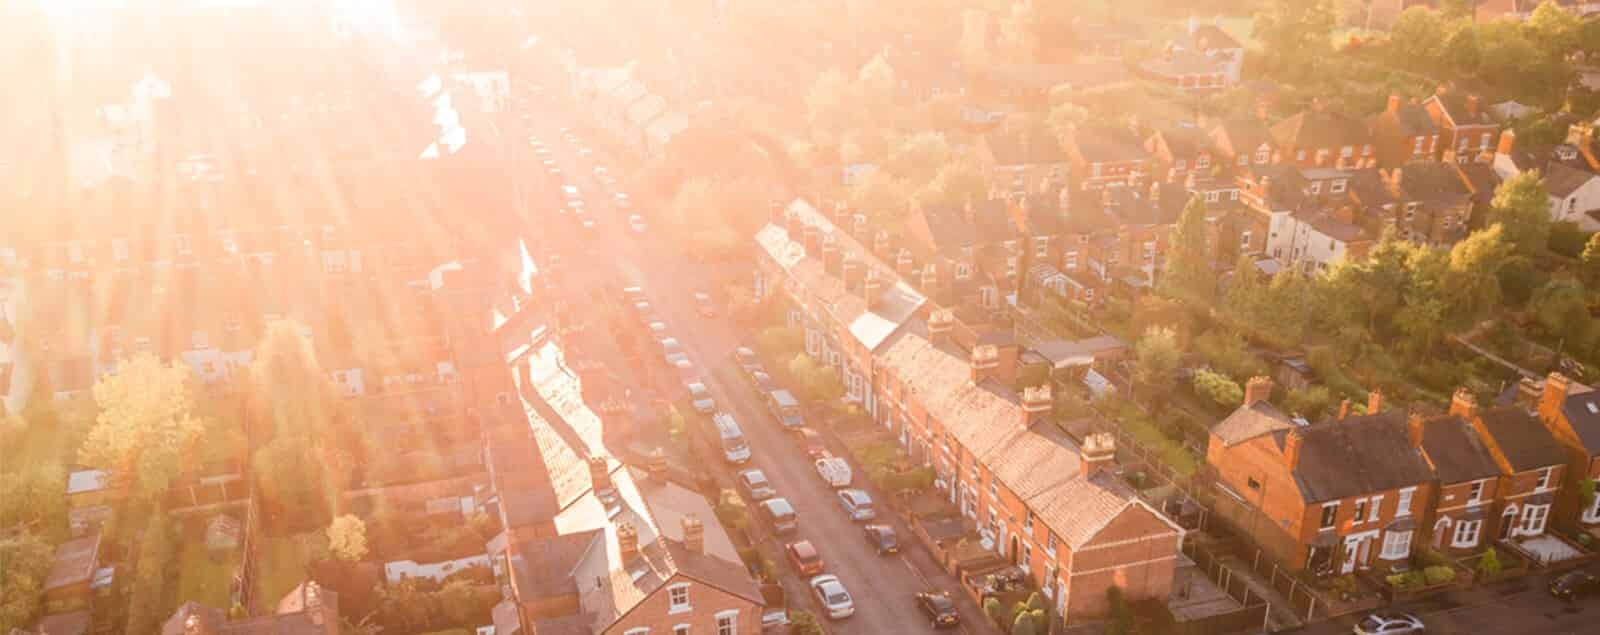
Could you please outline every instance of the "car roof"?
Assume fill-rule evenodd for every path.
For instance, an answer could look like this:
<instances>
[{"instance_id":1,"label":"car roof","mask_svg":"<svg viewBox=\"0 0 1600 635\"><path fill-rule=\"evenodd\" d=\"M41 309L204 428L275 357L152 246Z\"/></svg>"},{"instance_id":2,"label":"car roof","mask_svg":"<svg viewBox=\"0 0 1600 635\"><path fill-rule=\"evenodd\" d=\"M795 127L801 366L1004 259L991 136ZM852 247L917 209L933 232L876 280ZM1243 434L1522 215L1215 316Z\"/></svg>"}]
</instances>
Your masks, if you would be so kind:
<instances>
[{"instance_id":1,"label":"car roof","mask_svg":"<svg viewBox=\"0 0 1600 635\"><path fill-rule=\"evenodd\" d=\"M870 500L870 497L864 490L853 488L839 490L841 495L850 497L854 499L863 500Z\"/></svg>"},{"instance_id":2,"label":"car roof","mask_svg":"<svg viewBox=\"0 0 1600 635\"><path fill-rule=\"evenodd\" d=\"M952 607L954 603L947 593L939 592L926 592L919 594L928 599L930 603L941 608Z\"/></svg>"},{"instance_id":3,"label":"car roof","mask_svg":"<svg viewBox=\"0 0 1600 635\"><path fill-rule=\"evenodd\" d=\"M748 469L740 472L740 476L752 479L766 480L763 472L759 469Z\"/></svg>"},{"instance_id":4,"label":"car roof","mask_svg":"<svg viewBox=\"0 0 1600 635\"><path fill-rule=\"evenodd\" d=\"M805 558L815 557L820 555L814 545L807 540L803 540L788 545L798 557Z\"/></svg>"},{"instance_id":5,"label":"car roof","mask_svg":"<svg viewBox=\"0 0 1600 635\"><path fill-rule=\"evenodd\" d=\"M774 497L761 502L764 507L770 508L768 509L775 513L793 513L794 509L790 503L783 497Z\"/></svg>"}]
</instances>

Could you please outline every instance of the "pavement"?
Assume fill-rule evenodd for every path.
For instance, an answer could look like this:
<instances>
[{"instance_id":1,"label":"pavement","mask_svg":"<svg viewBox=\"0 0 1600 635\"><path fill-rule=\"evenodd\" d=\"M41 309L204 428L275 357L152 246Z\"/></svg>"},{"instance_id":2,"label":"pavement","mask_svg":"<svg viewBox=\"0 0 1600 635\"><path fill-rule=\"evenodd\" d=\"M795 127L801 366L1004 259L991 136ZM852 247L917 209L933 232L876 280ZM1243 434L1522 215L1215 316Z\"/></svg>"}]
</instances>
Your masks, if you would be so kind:
<instances>
[{"instance_id":1,"label":"pavement","mask_svg":"<svg viewBox=\"0 0 1600 635\"><path fill-rule=\"evenodd\" d=\"M1524 577L1479 587L1467 588L1385 608L1421 617L1428 633L1546 635L1600 633L1600 598L1592 597L1570 604L1552 597L1546 589L1553 574L1535 573ZM1352 625L1366 614L1360 613L1318 623L1293 632L1309 635L1327 635L1352 633ZM1584 569L1600 575L1600 566L1590 565Z\"/></svg>"},{"instance_id":2,"label":"pavement","mask_svg":"<svg viewBox=\"0 0 1600 635\"><path fill-rule=\"evenodd\" d=\"M735 347L755 337L724 317L708 318L699 315L692 296L697 291L721 292L716 280L725 279L730 265L696 263L687 253L655 234L635 235L626 226L626 215L613 207L606 189L593 178L593 166L604 165L625 184L629 170L624 159L608 155L600 144L588 145L593 154L586 160L560 138L559 129L568 126L587 140L574 116L555 112L532 123L534 133L550 148L566 177L577 184L599 228L598 238L573 241L564 228L552 226L552 246L563 253L569 288L587 284L617 286L639 286L700 371L719 408L737 419L754 452L750 465L737 467L721 464L706 467L728 488L737 469L761 468L780 496L787 498L799 513L800 530L785 541L810 540L826 561L826 572L838 575L858 606L854 616L828 625L842 635L932 632L929 621L914 603L915 592L947 589L958 602L964 621L979 622L945 632L990 633L975 602L960 591L957 579L941 571L904 525L879 502L880 519L874 523L894 525L902 546L901 554L880 557L867 542L860 523L852 522L838 506L834 491L821 481L805 453L769 414L755 388L747 382L730 357ZM795 576L781 553L782 543L767 537L766 528L753 516L750 528L766 557L778 564L790 607L822 614L805 582ZM626 373L649 373L656 362L654 342L641 342L639 348L646 363L615 367ZM634 192L633 206L654 223L650 213L667 202L640 200ZM542 179L543 171L530 154L521 171L530 180ZM537 205L531 212L568 226L571 221ZM534 108L561 111L557 104L543 103Z\"/></svg>"}]
</instances>

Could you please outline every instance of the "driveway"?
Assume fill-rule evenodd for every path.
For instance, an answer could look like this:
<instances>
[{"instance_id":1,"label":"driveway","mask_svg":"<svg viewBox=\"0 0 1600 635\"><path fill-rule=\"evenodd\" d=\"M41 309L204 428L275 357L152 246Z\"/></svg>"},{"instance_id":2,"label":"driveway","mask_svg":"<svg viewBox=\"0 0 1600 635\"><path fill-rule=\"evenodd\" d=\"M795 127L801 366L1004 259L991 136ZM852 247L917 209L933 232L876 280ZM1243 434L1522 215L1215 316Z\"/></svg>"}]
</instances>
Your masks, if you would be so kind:
<instances>
[{"instance_id":1,"label":"driveway","mask_svg":"<svg viewBox=\"0 0 1600 635\"><path fill-rule=\"evenodd\" d=\"M837 504L834 492L820 480L807 456L768 413L755 389L747 383L730 358L740 341L754 337L721 316L707 319L698 314L692 298L695 291L721 292L709 281L728 273L726 266L693 263L682 251L650 237L631 234L625 226L626 215L613 208L603 188L592 176L593 165L602 164L619 176L626 170L622 162L603 155L600 146L590 146L595 154L586 162L572 148L558 139L560 126L581 127L558 119L539 123L536 134L553 149L564 173L577 182L600 229L600 250L593 266L573 267L582 248L570 244L557 247L575 254L563 257L576 283L639 285L704 376L721 410L738 420L753 449L752 467L761 468L780 495L790 500L800 514L800 532L787 540L810 539L826 560L826 571L840 577L858 605L855 616L831 625L836 634L863 634L932 632L927 619L912 601L914 592L946 588L959 600L964 620L982 620L978 606L960 593L956 579L941 572L898 520L892 522L906 549L896 556L878 556L865 539L860 524L851 522ZM821 614L805 583L792 574L776 540L763 540L762 551L778 565L792 607ZM734 468L721 464L710 467L724 484L731 486ZM634 200L635 209L654 210L665 202ZM768 535L765 527L752 518L752 534L762 540ZM988 628L967 626L955 632L971 633L990 632Z\"/></svg>"}]
</instances>

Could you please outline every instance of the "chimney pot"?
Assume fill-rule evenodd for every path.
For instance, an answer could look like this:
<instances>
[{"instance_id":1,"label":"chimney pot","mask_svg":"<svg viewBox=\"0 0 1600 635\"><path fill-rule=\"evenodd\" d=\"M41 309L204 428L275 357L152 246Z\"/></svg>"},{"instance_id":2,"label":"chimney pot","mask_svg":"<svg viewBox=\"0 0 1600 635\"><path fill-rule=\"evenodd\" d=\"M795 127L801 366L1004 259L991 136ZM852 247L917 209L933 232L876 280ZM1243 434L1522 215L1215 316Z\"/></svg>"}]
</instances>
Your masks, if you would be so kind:
<instances>
[{"instance_id":1,"label":"chimney pot","mask_svg":"<svg viewBox=\"0 0 1600 635\"><path fill-rule=\"evenodd\" d=\"M1303 435L1299 429L1291 429L1285 437L1283 452L1283 458L1285 466L1292 472L1297 466L1303 442Z\"/></svg>"},{"instance_id":2,"label":"chimney pot","mask_svg":"<svg viewBox=\"0 0 1600 635\"><path fill-rule=\"evenodd\" d=\"M618 542L619 558L620 562L625 565L635 559L638 555L638 534L636 528L629 522L622 522L616 526L616 534Z\"/></svg>"},{"instance_id":3,"label":"chimney pot","mask_svg":"<svg viewBox=\"0 0 1600 635\"><path fill-rule=\"evenodd\" d=\"M1477 411L1477 405L1476 400L1472 393L1463 387L1455 390L1453 394L1449 414L1459 416L1469 420L1475 418Z\"/></svg>"},{"instance_id":4,"label":"chimney pot","mask_svg":"<svg viewBox=\"0 0 1600 635\"><path fill-rule=\"evenodd\" d=\"M865 275L862 286L863 290L864 298L869 307L877 304L883 291L884 281L876 271L868 271Z\"/></svg>"},{"instance_id":5,"label":"chimney pot","mask_svg":"<svg viewBox=\"0 0 1600 635\"><path fill-rule=\"evenodd\" d=\"M1351 406L1351 401L1347 398L1342 400L1337 416L1337 420L1342 421L1346 419L1349 415Z\"/></svg>"},{"instance_id":6,"label":"chimney pot","mask_svg":"<svg viewBox=\"0 0 1600 635\"><path fill-rule=\"evenodd\" d=\"M837 246L833 241L831 235L824 240L821 249L821 256L825 272L835 275L841 275L842 257Z\"/></svg>"},{"instance_id":7,"label":"chimney pot","mask_svg":"<svg viewBox=\"0 0 1600 635\"><path fill-rule=\"evenodd\" d=\"M1366 414L1371 415L1378 414L1381 410L1383 403L1383 396L1381 390L1373 390L1369 392L1369 399Z\"/></svg>"},{"instance_id":8,"label":"chimney pot","mask_svg":"<svg viewBox=\"0 0 1600 635\"><path fill-rule=\"evenodd\" d=\"M1517 390L1516 403L1525 408L1531 410L1536 410L1539 404L1541 387L1538 382L1531 378L1524 378L1519 381Z\"/></svg>"},{"instance_id":9,"label":"chimney pot","mask_svg":"<svg viewBox=\"0 0 1600 635\"><path fill-rule=\"evenodd\" d=\"M860 288L864 276L865 268L861 260L853 254L843 258L841 264L841 278L847 290L855 290Z\"/></svg>"},{"instance_id":10,"label":"chimney pot","mask_svg":"<svg viewBox=\"0 0 1600 635\"><path fill-rule=\"evenodd\" d=\"M896 271L900 276L908 278L912 273L914 263L909 249L901 248L898 253L896 260Z\"/></svg>"},{"instance_id":11,"label":"chimney pot","mask_svg":"<svg viewBox=\"0 0 1600 635\"><path fill-rule=\"evenodd\" d=\"M950 340L954 326L954 315L950 309L937 309L931 312L927 322L928 326L930 344L939 345Z\"/></svg>"},{"instance_id":12,"label":"chimney pot","mask_svg":"<svg viewBox=\"0 0 1600 635\"><path fill-rule=\"evenodd\" d=\"M1115 437L1109 433L1102 432L1088 435L1084 440L1080 455L1080 475L1085 478L1092 476L1096 471L1114 466L1116 449Z\"/></svg>"},{"instance_id":13,"label":"chimney pot","mask_svg":"<svg viewBox=\"0 0 1600 635\"><path fill-rule=\"evenodd\" d=\"M1397 115L1402 103L1402 98L1396 94L1391 94L1388 99L1386 111L1392 115Z\"/></svg>"},{"instance_id":14,"label":"chimney pot","mask_svg":"<svg viewBox=\"0 0 1600 635\"><path fill-rule=\"evenodd\" d=\"M668 460L664 452L658 449L651 454L647 460L647 472L651 481L659 484L663 484L667 482L669 470Z\"/></svg>"},{"instance_id":15,"label":"chimney pot","mask_svg":"<svg viewBox=\"0 0 1600 635\"><path fill-rule=\"evenodd\" d=\"M1025 387L1022 394L1021 425L1026 428L1049 417L1053 410L1053 398L1051 389L1047 384L1036 387Z\"/></svg>"},{"instance_id":16,"label":"chimney pot","mask_svg":"<svg viewBox=\"0 0 1600 635\"><path fill-rule=\"evenodd\" d=\"M614 489L611 479L608 463L606 457L592 456L587 459L592 486L593 490L597 492L607 491Z\"/></svg>"},{"instance_id":17,"label":"chimney pot","mask_svg":"<svg viewBox=\"0 0 1600 635\"><path fill-rule=\"evenodd\" d=\"M1509 155L1514 151L1516 135L1512 129L1508 128L1502 132L1497 147L1497 154Z\"/></svg>"},{"instance_id":18,"label":"chimney pot","mask_svg":"<svg viewBox=\"0 0 1600 635\"><path fill-rule=\"evenodd\" d=\"M1244 399L1244 406L1250 406L1259 402L1266 401L1270 396L1274 386L1273 380L1269 377L1265 376L1256 376L1251 378L1247 381Z\"/></svg>"},{"instance_id":19,"label":"chimney pot","mask_svg":"<svg viewBox=\"0 0 1600 635\"><path fill-rule=\"evenodd\" d=\"M984 344L975 346L970 353L971 382L980 383L986 379L994 376L999 366L999 352L997 346Z\"/></svg>"},{"instance_id":20,"label":"chimney pot","mask_svg":"<svg viewBox=\"0 0 1600 635\"><path fill-rule=\"evenodd\" d=\"M704 532L703 523L692 513L681 518L684 545L687 550L693 553L704 553Z\"/></svg>"}]
</instances>

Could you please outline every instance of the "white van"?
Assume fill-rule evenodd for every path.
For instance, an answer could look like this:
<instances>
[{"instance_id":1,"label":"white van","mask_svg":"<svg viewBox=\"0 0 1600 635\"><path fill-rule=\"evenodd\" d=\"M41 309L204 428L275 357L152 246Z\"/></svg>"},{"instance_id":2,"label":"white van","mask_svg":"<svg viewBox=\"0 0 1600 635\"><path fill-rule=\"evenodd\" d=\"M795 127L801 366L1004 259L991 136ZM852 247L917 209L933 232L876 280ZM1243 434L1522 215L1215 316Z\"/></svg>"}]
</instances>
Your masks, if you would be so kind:
<instances>
[{"instance_id":1,"label":"white van","mask_svg":"<svg viewBox=\"0 0 1600 635\"><path fill-rule=\"evenodd\" d=\"M751 449L740 428L731 415L724 413L715 413L713 417L713 423L716 428L725 460L730 463L741 464L748 462L751 458Z\"/></svg>"}]
</instances>

